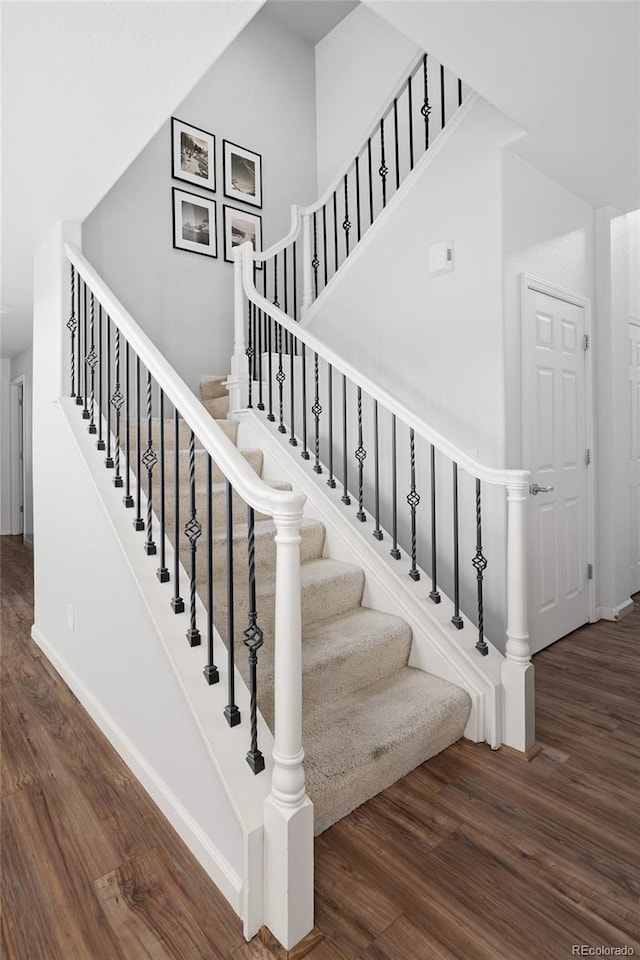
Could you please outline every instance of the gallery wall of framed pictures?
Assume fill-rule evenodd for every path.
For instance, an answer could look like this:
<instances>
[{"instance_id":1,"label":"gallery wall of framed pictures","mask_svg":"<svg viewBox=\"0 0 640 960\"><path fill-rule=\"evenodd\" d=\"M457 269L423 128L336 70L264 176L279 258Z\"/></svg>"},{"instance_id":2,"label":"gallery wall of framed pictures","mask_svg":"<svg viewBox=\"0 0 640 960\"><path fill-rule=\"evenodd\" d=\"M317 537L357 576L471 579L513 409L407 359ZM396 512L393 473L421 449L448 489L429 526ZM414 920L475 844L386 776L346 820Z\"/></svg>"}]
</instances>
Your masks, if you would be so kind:
<instances>
[{"instance_id":1,"label":"gallery wall of framed pictures","mask_svg":"<svg viewBox=\"0 0 640 960\"><path fill-rule=\"evenodd\" d=\"M218 256L217 202L212 197L174 186L172 192L173 248L213 258ZM216 160L216 135L174 117L171 121L172 178L211 193L216 193L217 185ZM262 208L262 156L256 152L224 139L222 184L224 197L255 208ZM262 217L253 211L223 203L223 239L224 261L233 263L232 249L242 243L250 240L255 250L262 250Z\"/></svg>"}]
</instances>

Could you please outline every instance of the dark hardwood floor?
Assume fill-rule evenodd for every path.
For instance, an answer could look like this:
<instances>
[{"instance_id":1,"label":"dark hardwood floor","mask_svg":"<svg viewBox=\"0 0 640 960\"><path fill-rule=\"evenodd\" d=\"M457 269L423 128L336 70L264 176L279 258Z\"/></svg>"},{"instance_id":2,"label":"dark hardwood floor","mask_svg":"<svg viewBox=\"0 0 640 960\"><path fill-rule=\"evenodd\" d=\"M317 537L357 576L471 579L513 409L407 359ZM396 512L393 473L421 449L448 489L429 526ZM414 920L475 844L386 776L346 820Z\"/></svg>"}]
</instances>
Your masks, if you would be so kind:
<instances>
[{"instance_id":1,"label":"dark hardwood floor","mask_svg":"<svg viewBox=\"0 0 640 960\"><path fill-rule=\"evenodd\" d=\"M325 937L308 955L313 960L561 960L571 957L573 945L640 948L638 919L640 811L640 731L638 649L640 645L640 607L622 621L582 628L536 657L538 739L544 749L531 763L462 740L336 825L316 841L316 927ZM0 539L2 671L2 957L13 960L274 960L260 940L245 944L239 920L30 638L33 599L32 556L17 537Z\"/></svg>"}]
</instances>

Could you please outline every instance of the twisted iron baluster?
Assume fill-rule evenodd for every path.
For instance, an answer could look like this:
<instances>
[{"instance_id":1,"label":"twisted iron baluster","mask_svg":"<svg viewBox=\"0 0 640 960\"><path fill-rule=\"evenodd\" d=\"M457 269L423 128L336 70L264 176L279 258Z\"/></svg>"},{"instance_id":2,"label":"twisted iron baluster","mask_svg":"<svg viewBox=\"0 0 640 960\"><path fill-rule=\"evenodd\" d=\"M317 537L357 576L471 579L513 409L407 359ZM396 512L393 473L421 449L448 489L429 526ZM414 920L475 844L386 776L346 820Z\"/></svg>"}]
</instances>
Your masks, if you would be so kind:
<instances>
[{"instance_id":1,"label":"twisted iron baluster","mask_svg":"<svg viewBox=\"0 0 640 960\"><path fill-rule=\"evenodd\" d=\"M284 423L284 404L283 395L285 376L283 368L282 331L282 325L277 323L278 362L278 370L276 376L276 380L278 384L279 398L279 420L278 431L283 434L286 433L286 427Z\"/></svg>"},{"instance_id":2,"label":"twisted iron baluster","mask_svg":"<svg viewBox=\"0 0 640 960\"><path fill-rule=\"evenodd\" d=\"M272 341L272 320L271 316L265 313L265 321L267 325L267 339L268 361L268 410L267 419L271 422L275 422L275 416L273 412L273 364Z\"/></svg>"},{"instance_id":3,"label":"twisted iron baluster","mask_svg":"<svg viewBox=\"0 0 640 960\"><path fill-rule=\"evenodd\" d=\"M413 110L412 87L412 75L409 75L407 86L408 96L408 120L409 142L409 156L410 170L413 170L414 164L414 150L413 127Z\"/></svg>"},{"instance_id":4,"label":"twisted iron baluster","mask_svg":"<svg viewBox=\"0 0 640 960\"><path fill-rule=\"evenodd\" d=\"M131 448L130 396L130 347L125 338L125 394L126 398L125 405L125 422L126 426L125 433L125 493L123 500L124 506L131 509L134 505L134 499L131 493L130 474Z\"/></svg>"},{"instance_id":5,"label":"twisted iron baluster","mask_svg":"<svg viewBox=\"0 0 640 960\"><path fill-rule=\"evenodd\" d=\"M423 60L423 74L424 96L423 103L420 111L423 117L425 126L425 150L427 150L429 146L429 117L431 112L431 108L428 96L428 76L427 55L424 53Z\"/></svg>"},{"instance_id":6,"label":"twisted iron baluster","mask_svg":"<svg viewBox=\"0 0 640 960\"><path fill-rule=\"evenodd\" d=\"M96 444L96 448L101 451L105 451L105 443L103 438L102 417L103 377L103 365L102 344L103 336L102 307L98 302L98 357L97 361L98 367L98 415L97 419L98 427L98 438Z\"/></svg>"},{"instance_id":7,"label":"twisted iron baluster","mask_svg":"<svg viewBox=\"0 0 640 960\"><path fill-rule=\"evenodd\" d=\"M70 398L76 398L75 381L75 337L78 324L75 313L75 268L71 264L70 298L71 304L70 315L66 325L71 337L70 344L70 381L71 389Z\"/></svg>"},{"instance_id":8,"label":"twisted iron baluster","mask_svg":"<svg viewBox=\"0 0 640 960\"><path fill-rule=\"evenodd\" d=\"M235 702L235 655L234 592L233 525L233 489L231 484L227 479L226 484L226 553L227 575L227 632L228 672L228 703L224 709L224 715L230 728L241 723L241 713Z\"/></svg>"},{"instance_id":9,"label":"twisted iron baluster","mask_svg":"<svg viewBox=\"0 0 640 960\"><path fill-rule=\"evenodd\" d=\"M381 178L382 188L382 199L383 209L386 205L386 179L389 171L386 165L385 158L384 122L384 116L380 122L381 157L381 163L378 171Z\"/></svg>"},{"instance_id":10,"label":"twisted iron baluster","mask_svg":"<svg viewBox=\"0 0 640 960\"><path fill-rule=\"evenodd\" d=\"M472 562L477 574L478 631L478 639L475 646L479 653L484 656L488 654L488 646L484 638L483 582L484 571L487 566L487 561L483 554L482 543L481 500L481 481L476 478L476 552Z\"/></svg>"},{"instance_id":11,"label":"twisted iron baluster","mask_svg":"<svg viewBox=\"0 0 640 960\"><path fill-rule=\"evenodd\" d=\"M120 472L121 432L121 408L124 402L124 398L121 391L120 382L120 330L116 328L115 357L115 378L114 391L111 397L111 403L115 411L115 447L114 451L115 457L114 461L115 469L115 474L113 482L115 487L120 488L123 486L123 479Z\"/></svg>"},{"instance_id":12,"label":"twisted iron baluster","mask_svg":"<svg viewBox=\"0 0 640 960\"><path fill-rule=\"evenodd\" d=\"M437 548L436 507L436 485L435 462L435 447L431 443L430 448L431 506L431 541L432 563L431 580L432 578L432 588L429 594L430 599L435 603L441 603L441 596L437 586Z\"/></svg>"},{"instance_id":13,"label":"twisted iron baluster","mask_svg":"<svg viewBox=\"0 0 640 960\"><path fill-rule=\"evenodd\" d=\"M349 241L349 233L352 225L349 219L348 194L348 188L347 173L344 176L344 195L345 217L342 225L345 235L345 247L346 255L348 258L350 252Z\"/></svg>"},{"instance_id":14,"label":"twisted iron baluster","mask_svg":"<svg viewBox=\"0 0 640 960\"><path fill-rule=\"evenodd\" d=\"M355 171L356 193L356 217L357 237L357 241L360 241L361 237L361 219L360 196L360 181L359 160L359 156L356 156L355 161Z\"/></svg>"},{"instance_id":15,"label":"twisted iron baluster","mask_svg":"<svg viewBox=\"0 0 640 960\"><path fill-rule=\"evenodd\" d=\"M83 351L81 367L82 375L82 392L83 404L82 419L90 420L90 413L87 405L88 397L87 344L88 339L87 320L87 286L83 279L82 284L82 343Z\"/></svg>"},{"instance_id":16,"label":"twisted iron baluster","mask_svg":"<svg viewBox=\"0 0 640 960\"><path fill-rule=\"evenodd\" d=\"M190 626L186 634L191 647L201 644L201 636L196 623L196 566L197 542L202 532L202 527L196 516L195 469L195 435L191 429L189 445L189 472L190 494L190 515L184 530L190 546Z\"/></svg>"},{"instance_id":17,"label":"twisted iron baluster","mask_svg":"<svg viewBox=\"0 0 640 960\"><path fill-rule=\"evenodd\" d=\"M263 632L257 622L255 572L255 554L254 511L253 507L248 507L248 561L249 595L248 628L244 631L244 643L249 652L248 657L250 680L250 711L251 745L246 757L248 763L254 774L261 772L265 766L264 757L258 748L257 725L257 666L258 660L257 653L264 641Z\"/></svg>"},{"instance_id":18,"label":"twisted iron baluster","mask_svg":"<svg viewBox=\"0 0 640 960\"><path fill-rule=\"evenodd\" d=\"M135 531L143 531L145 528L144 520L141 516L141 431L140 408L140 358L136 355L136 373L135 377L136 401L136 497L135 501L136 513L136 517L133 522Z\"/></svg>"},{"instance_id":19,"label":"twisted iron baluster","mask_svg":"<svg viewBox=\"0 0 640 960\"><path fill-rule=\"evenodd\" d=\"M107 366L106 397L107 414L106 435L106 450L105 467L113 470L114 462L112 452L111 417L111 359L112 355L111 348L111 320L107 313L106 320L106 344Z\"/></svg>"},{"instance_id":20,"label":"twisted iron baluster","mask_svg":"<svg viewBox=\"0 0 640 960\"><path fill-rule=\"evenodd\" d=\"M152 445L152 385L151 374L147 370L146 400L147 422L147 446L141 460L147 471L147 497L146 530L147 534L144 548L147 555L156 555L156 545L153 540L152 518L153 506L153 470L158 460Z\"/></svg>"},{"instance_id":21,"label":"twisted iron baluster","mask_svg":"<svg viewBox=\"0 0 640 960\"><path fill-rule=\"evenodd\" d=\"M317 351L314 355L314 403L311 410L314 416L314 442L315 462L312 470L318 474L322 474L322 469L319 456L320 452L320 436L319 425L322 408L319 401L319 361Z\"/></svg>"},{"instance_id":22,"label":"twisted iron baluster","mask_svg":"<svg viewBox=\"0 0 640 960\"><path fill-rule=\"evenodd\" d=\"M95 348L94 341L94 310L95 302L93 293L91 293L90 300L90 350L86 357L86 363L90 369L90 379L89 422L88 431L91 434L95 434L97 430L94 417L95 395L95 368L98 358Z\"/></svg>"},{"instance_id":23,"label":"twisted iron baluster","mask_svg":"<svg viewBox=\"0 0 640 960\"><path fill-rule=\"evenodd\" d=\"M358 445L355 452L355 456L358 462L358 504L359 508L356 517L359 521L366 522L366 515L363 509L363 469L364 461L367 455L363 442L362 407L362 391L358 385L357 392L357 408L358 430Z\"/></svg>"},{"instance_id":24,"label":"twisted iron baluster","mask_svg":"<svg viewBox=\"0 0 640 960\"><path fill-rule=\"evenodd\" d=\"M248 333L246 353L248 361L248 408L251 409L253 405L252 401L253 383L255 376L255 369L254 362L255 352L253 344L253 333L252 314L253 310L251 301L248 299Z\"/></svg>"},{"instance_id":25,"label":"twisted iron baluster","mask_svg":"<svg viewBox=\"0 0 640 960\"><path fill-rule=\"evenodd\" d=\"M318 293L318 271L320 263L318 256L317 243L317 212L313 212L313 257L311 263L314 275L314 299L317 299Z\"/></svg>"},{"instance_id":26,"label":"twisted iron baluster","mask_svg":"<svg viewBox=\"0 0 640 960\"><path fill-rule=\"evenodd\" d=\"M208 661L203 670L204 677L209 685L217 684L220 678L218 669L214 661L214 600L213 577L213 527L214 519L213 512L212 469L212 457L207 453L206 483L207 489L207 521L208 525L207 536L207 631Z\"/></svg>"},{"instance_id":27,"label":"twisted iron baluster","mask_svg":"<svg viewBox=\"0 0 640 960\"><path fill-rule=\"evenodd\" d=\"M415 450L414 431L410 428L410 492L406 498L411 510L411 553L412 565L408 575L416 582L420 579L420 574L416 564L417 554L416 511L421 499L416 490L415 475Z\"/></svg>"},{"instance_id":28,"label":"twisted iron baluster","mask_svg":"<svg viewBox=\"0 0 640 960\"><path fill-rule=\"evenodd\" d=\"M169 582L170 576L169 571L166 565L166 503L165 498L166 464L165 429L165 402L164 391L160 388L159 393L159 451L160 473L160 506L159 529L160 553L160 565L155 574L161 583Z\"/></svg>"}]
</instances>

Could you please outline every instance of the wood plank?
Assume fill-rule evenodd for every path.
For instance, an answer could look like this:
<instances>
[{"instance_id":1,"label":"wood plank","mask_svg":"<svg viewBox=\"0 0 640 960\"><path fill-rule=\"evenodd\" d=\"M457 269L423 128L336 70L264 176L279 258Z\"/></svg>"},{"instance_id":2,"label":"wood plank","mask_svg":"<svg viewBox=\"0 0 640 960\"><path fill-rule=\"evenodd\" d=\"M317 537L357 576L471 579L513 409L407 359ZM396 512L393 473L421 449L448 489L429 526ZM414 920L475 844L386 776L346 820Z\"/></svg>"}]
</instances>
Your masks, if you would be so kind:
<instances>
[{"instance_id":1,"label":"wood plank","mask_svg":"<svg viewBox=\"0 0 640 960\"><path fill-rule=\"evenodd\" d=\"M361 956L362 960L455 960L454 955L427 932L418 928L406 916L402 915L389 926Z\"/></svg>"}]
</instances>

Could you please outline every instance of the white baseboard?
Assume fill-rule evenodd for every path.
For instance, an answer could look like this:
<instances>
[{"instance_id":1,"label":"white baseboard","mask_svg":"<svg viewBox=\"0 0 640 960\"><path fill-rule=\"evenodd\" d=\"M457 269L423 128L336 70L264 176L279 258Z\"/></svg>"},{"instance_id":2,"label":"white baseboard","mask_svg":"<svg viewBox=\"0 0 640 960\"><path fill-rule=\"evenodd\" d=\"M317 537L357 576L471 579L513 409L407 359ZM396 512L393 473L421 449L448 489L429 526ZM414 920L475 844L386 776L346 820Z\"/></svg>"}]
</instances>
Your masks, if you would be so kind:
<instances>
[{"instance_id":1,"label":"white baseboard","mask_svg":"<svg viewBox=\"0 0 640 960\"><path fill-rule=\"evenodd\" d=\"M109 713L46 639L35 623L31 631L31 636L53 665L129 768L193 854L237 914L241 915L243 887L241 879L217 848L203 832L189 813L163 780L117 724Z\"/></svg>"},{"instance_id":2,"label":"white baseboard","mask_svg":"<svg viewBox=\"0 0 640 960\"><path fill-rule=\"evenodd\" d=\"M612 621L616 621L621 619L631 613L635 606L634 602L631 598L614 607L602 606L596 608L596 620L601 619Z\"/></svg>"},{"instance_id":3,"label":"white baseboard","mask_svg":"<svg viewBox=\"0 0 640 960\"><path fill-rule=\"evenodd\" d=\"M24 534L24 543L29 549L34 550L34 538L32 534Z\"/></svg>"}]
</instances>

